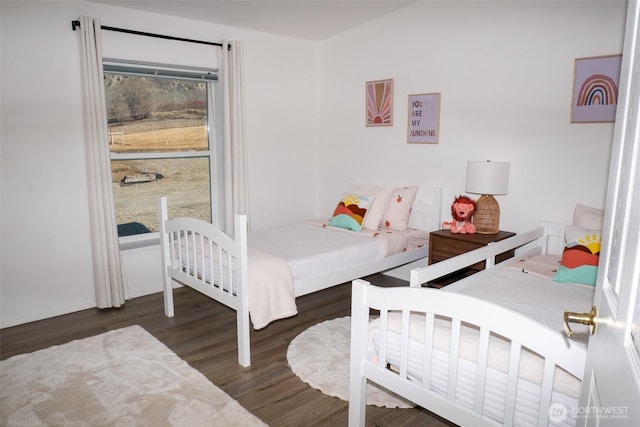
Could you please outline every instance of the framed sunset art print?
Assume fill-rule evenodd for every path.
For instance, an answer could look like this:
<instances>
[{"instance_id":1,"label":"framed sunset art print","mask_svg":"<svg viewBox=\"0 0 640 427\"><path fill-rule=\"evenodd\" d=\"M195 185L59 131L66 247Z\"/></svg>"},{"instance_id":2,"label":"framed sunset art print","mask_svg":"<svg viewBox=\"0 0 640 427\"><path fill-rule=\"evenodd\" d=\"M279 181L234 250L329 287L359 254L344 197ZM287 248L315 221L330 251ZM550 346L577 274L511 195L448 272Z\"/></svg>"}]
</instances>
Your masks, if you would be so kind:
<instances>
[{"instance_id":1,"label":"framed sunset art print","mask_svg":"<svg viewBox=\"0 0 640 427\"><path fill-rule=\"evenodd\" d=\"M366 126L393 126L393 79L386 80L382 80L366 82Z\"/></svg>"}]
</instances>

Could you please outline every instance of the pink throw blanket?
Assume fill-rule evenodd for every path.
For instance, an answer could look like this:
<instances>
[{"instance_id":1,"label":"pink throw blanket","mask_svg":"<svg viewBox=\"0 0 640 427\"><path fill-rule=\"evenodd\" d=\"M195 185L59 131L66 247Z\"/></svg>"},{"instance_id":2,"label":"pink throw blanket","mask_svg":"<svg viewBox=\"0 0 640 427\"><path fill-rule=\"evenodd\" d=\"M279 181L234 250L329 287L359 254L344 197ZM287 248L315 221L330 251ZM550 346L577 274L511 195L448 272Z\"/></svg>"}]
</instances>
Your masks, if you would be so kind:
<instances>
[{"instance_id":1,"label":"pink throw blanket","mask_svg":"<svg viewBox=\"0 0 640 427\"><path fill-rule=\"evenodd\" d=\"M293 281L289 267L283 259L254 249L249 248L248 269L249 312L254 329L258 330L266 326L272 321L296 315L297 311L295 301Z\"/></svg>"}]
</instances>

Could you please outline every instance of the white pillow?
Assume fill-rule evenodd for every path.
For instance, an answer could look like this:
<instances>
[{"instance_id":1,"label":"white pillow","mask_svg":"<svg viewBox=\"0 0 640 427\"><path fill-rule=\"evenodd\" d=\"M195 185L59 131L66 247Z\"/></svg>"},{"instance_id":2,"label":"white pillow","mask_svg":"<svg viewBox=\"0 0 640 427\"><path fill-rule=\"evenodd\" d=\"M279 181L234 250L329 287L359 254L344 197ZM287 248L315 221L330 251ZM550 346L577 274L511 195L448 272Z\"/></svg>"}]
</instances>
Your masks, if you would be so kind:
<instances>
[{"instance_id":1,"label":"white pillow","mask_svg":"<svg viewBox=\"0 0 640 427\"><path fill-rule=\"evenodd\" d=\"M406 230L408 227L408 223L414 201L418 190L418 185L399 188L394 189L390 200L379 227L394 230Z\"/></svg>"},{"instance_id":2,"label":"white pillow","mask_svg":"<svg viewBox=\"0 0 640 427\"><path fill-rule=\"evenodd\" d=\"M604 211L603 210L579 204L576 204L574 210L573 221L572 225L583 228L598 230L602 230L603 226Z\"/></svg>"},{"instance_id":3,"label":"white pillow","mask_svg":"<svg viewBox=\"0 0 640 427\"><path fill-rule=\"evenodd\" d=\"M363 228L374 230L378 229L381 221L391 199L394 188L392 187L373 186L363 185L358 185L354 187L353 192L357 194L367 194L374 195L375 198L365 218Z\"/></svg>"}]
</instances>

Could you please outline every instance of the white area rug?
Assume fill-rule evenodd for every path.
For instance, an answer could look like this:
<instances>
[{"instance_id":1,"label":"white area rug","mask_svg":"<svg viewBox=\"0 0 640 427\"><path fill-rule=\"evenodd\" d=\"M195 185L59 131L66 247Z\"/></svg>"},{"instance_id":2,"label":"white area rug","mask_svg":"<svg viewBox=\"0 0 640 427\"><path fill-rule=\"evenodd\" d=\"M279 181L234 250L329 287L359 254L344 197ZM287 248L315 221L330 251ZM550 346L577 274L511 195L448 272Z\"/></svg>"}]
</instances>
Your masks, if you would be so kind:
<instances>
[{"instance_id":1,"label":"white area rug","mask_svg":"<svg viewBox=\"0 0 640 427\"><path fill-rule=\"evenodd\" d=\"M349 389L350 361L350 324L351 318L347 316L318 323L304 331L293 339L288 348L287 356L288 362L292 370L301 380L325 394L348 401ZM395 408L407 408L414 407L413 404L376 385L369 382L367 389L367 404L384 407Z\"/></svg>"},{"instance_id":2,"label":"white area rug","mask_svg":"<svg viewBox=\"0 0 640 427\"><path fill-rule=\"evenodd\" d=\"M237 426L265 426L261 421L142 328L137 325L27 354L15 356L0 363L0 425L50 426L197 426L214 425Z\"/></svg>"}]
</instances>

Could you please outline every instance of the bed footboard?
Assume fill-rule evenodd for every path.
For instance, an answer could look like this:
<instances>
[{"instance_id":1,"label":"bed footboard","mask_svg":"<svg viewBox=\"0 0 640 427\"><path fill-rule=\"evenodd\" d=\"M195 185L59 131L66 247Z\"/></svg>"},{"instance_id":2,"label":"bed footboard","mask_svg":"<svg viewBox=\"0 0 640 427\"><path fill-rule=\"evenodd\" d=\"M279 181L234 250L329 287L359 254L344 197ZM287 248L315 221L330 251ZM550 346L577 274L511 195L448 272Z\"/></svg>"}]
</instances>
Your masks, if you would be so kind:
<instances>
[{"instance_id":1,"label":"bed footboard","mask_svg":"<svg viewBox=\"0 0 640 427\"><path fill-rule=\"evenodd\" d=\"M352 315L349 426L363 426L365 419L365 401L367 382L372 381L459 425L511 425L518 423L548 426L550 408L563 406L570 413L569 405L576 404L586 356L585 350L556 332L520 314L494 304L461 294L421 288L378 288L362 280L355 280L352 289ZM380 310L377 329L370 327L369 309ZM571 425L573 420L568 416L565 425Z\"/></svg>"},{"instance_id":2,"label":"bed footboard","mask_svg":"<svg viewBox=\"0 0 640 427\"><path fill-rule=\"evenodd\" d=\"M250 365L250 327L249 323L248 278L247 224L245 215L236 215L234 224L235 236L232 238L212 224L195 218L186 218L168 219L166 197L161 197L159 201L160 223L160 234L164 303L166 316L174 317L173 290L173 282L188 286L235 310L237 315L238 354L239 364L246 367Z\"/></svg>"}]
</instances>

